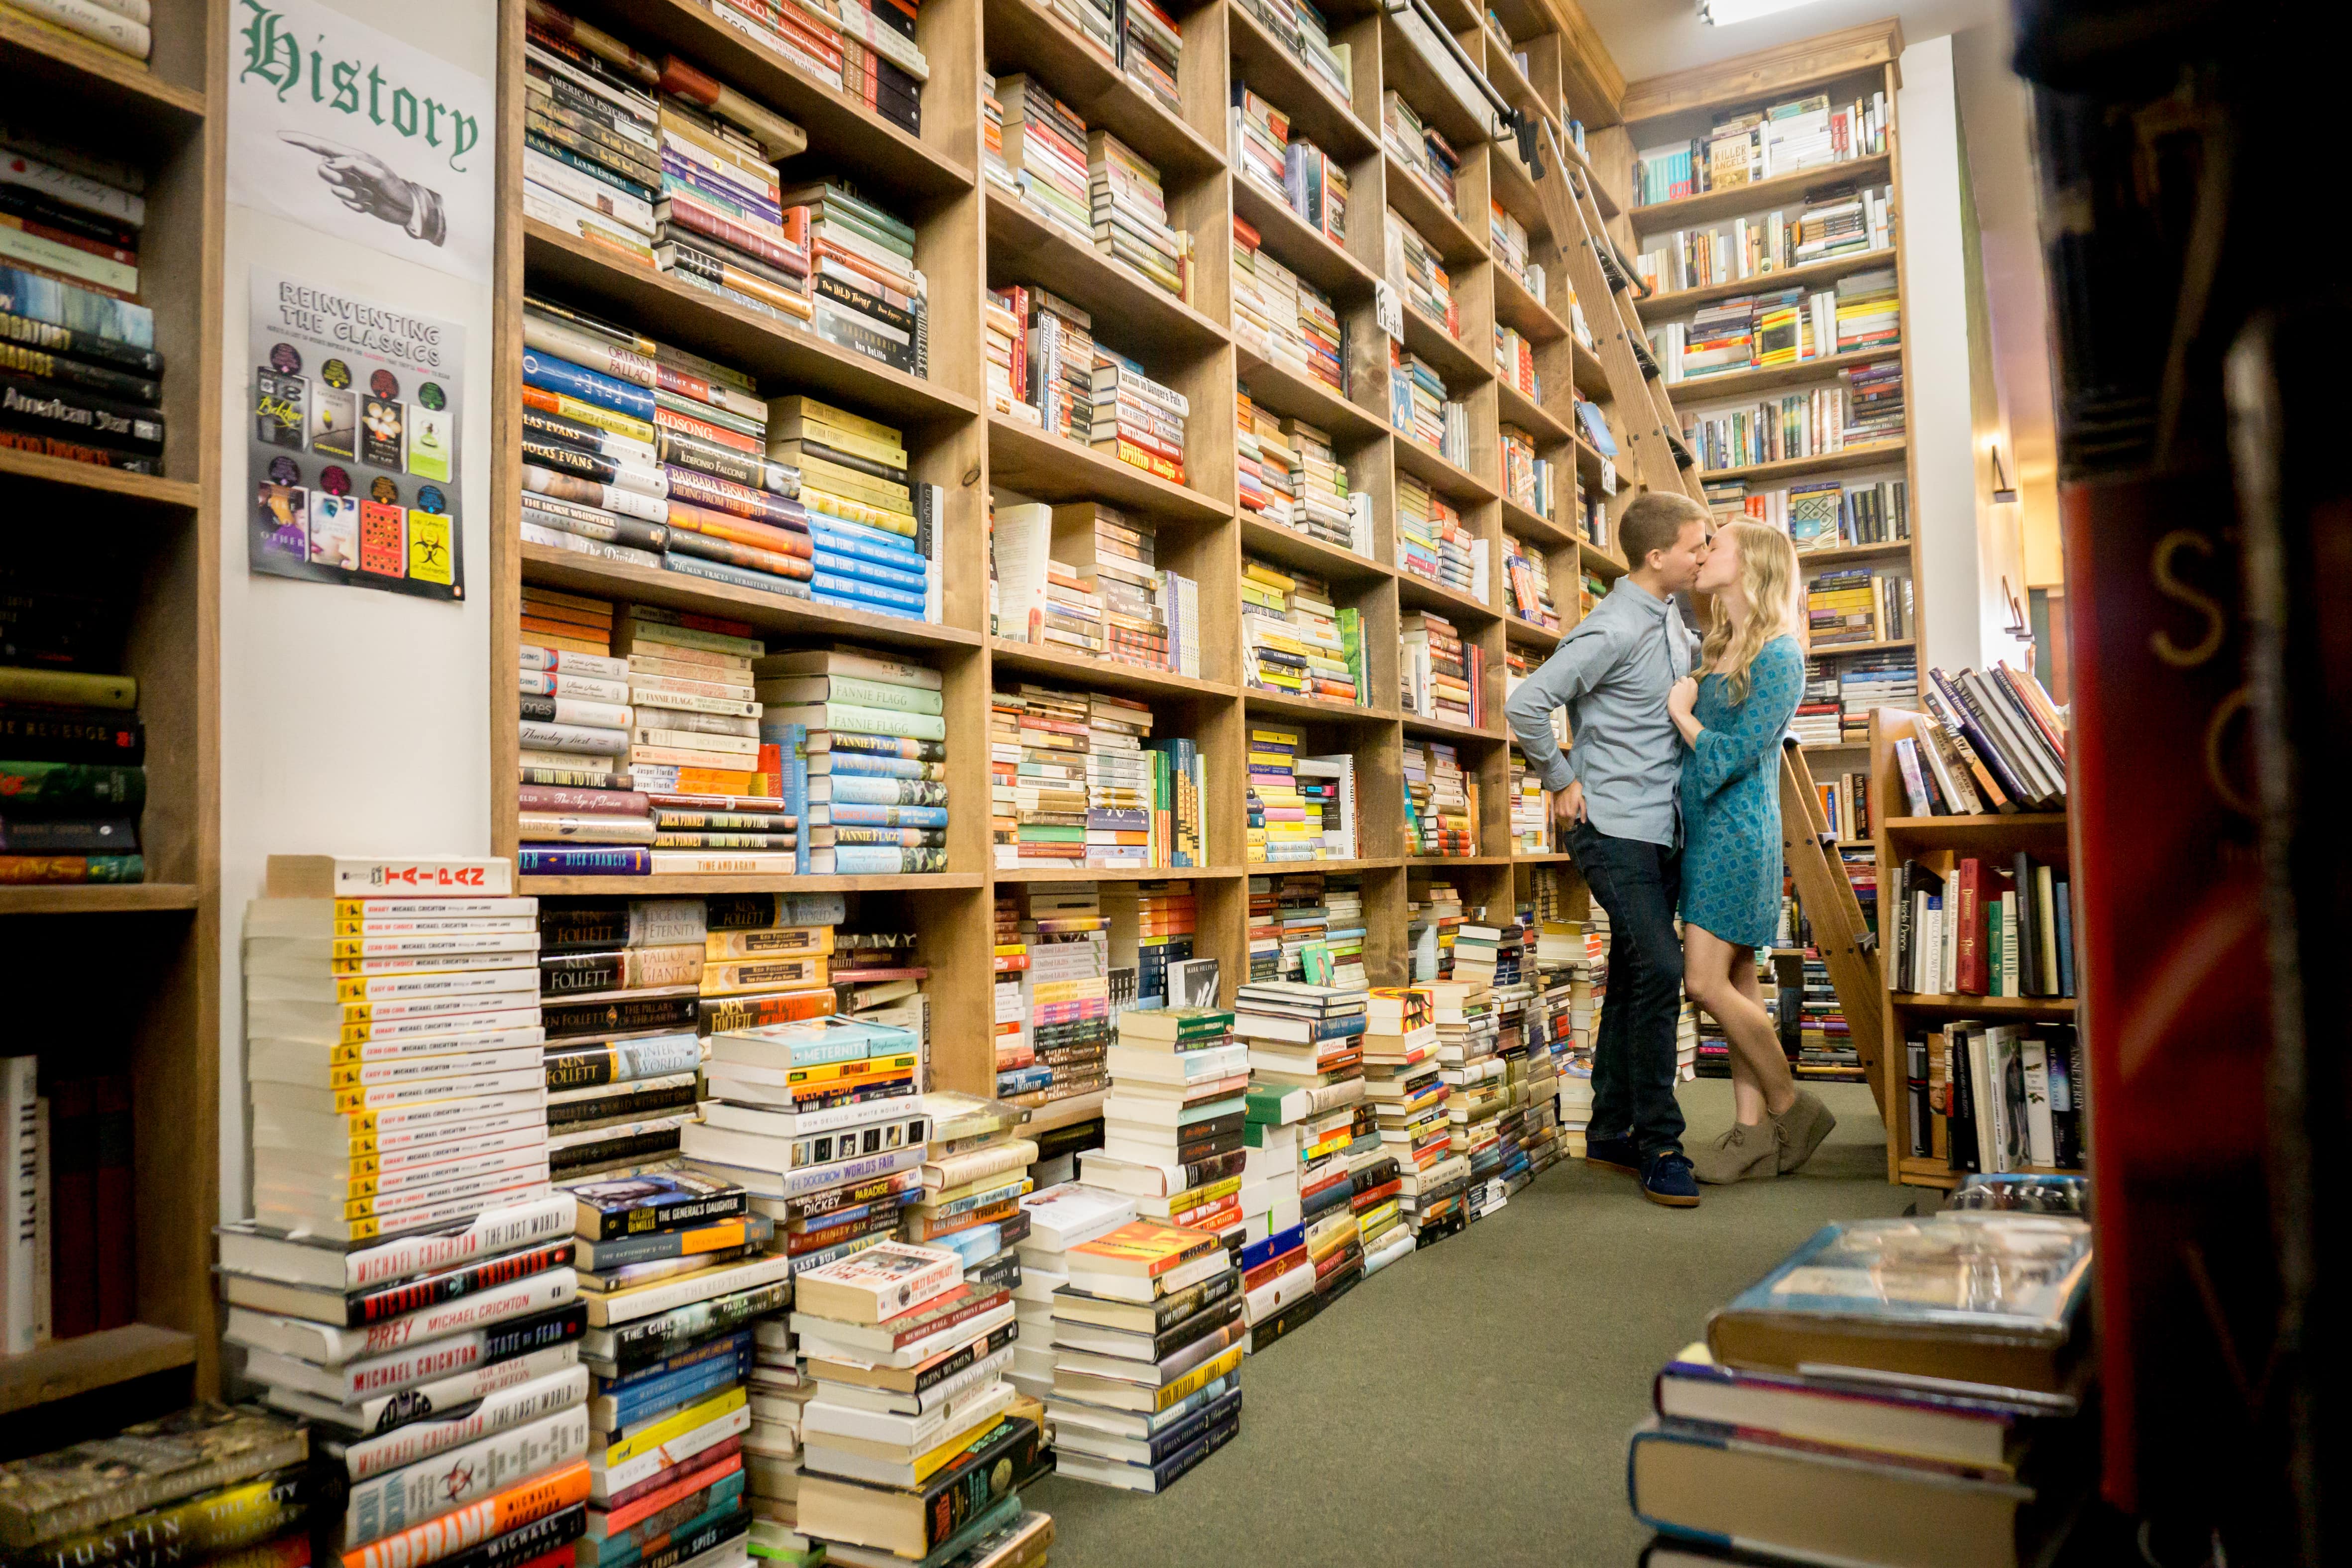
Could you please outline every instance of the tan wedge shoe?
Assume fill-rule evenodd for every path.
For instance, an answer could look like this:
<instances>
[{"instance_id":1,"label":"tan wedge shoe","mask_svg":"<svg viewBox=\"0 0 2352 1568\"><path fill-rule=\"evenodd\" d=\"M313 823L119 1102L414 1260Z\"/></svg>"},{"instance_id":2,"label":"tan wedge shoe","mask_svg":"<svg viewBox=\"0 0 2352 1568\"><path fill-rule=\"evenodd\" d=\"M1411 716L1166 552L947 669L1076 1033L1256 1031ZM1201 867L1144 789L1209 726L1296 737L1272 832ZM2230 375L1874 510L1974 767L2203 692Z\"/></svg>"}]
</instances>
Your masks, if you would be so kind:
<instances>
[{"instance_id":1,"label":"tan wedge shoe","mask_svg":"<svg viewBox=\"0 0 2352 1568\"><path fill-rule=\"evenodd\" d=\"M1778 1135L1778 1173L1789 1173L1800 1168L1811 1159L1836 1124L1836 1119L1816 1094L1800 1088L1795 1103L1786 1111L1771 1119L1771 1124Z\"/></svg>"},{"instance_id":2,"label":"tan wedge shoe","mask_svg":"<svg viewBox=\"0 0 2352 1568\"><path fill-rule=\"evenodd\" d=\"M1694 1173L1699 1182L1713 1184L1730 1184L1748 1179L1768 1178L1777 1174L1778 1143L1774 1126L1769 1121L1752 1125L1735 1123L1725 1134L1696 1150L1691 1156Z\"/></svg>"}]
</instances>

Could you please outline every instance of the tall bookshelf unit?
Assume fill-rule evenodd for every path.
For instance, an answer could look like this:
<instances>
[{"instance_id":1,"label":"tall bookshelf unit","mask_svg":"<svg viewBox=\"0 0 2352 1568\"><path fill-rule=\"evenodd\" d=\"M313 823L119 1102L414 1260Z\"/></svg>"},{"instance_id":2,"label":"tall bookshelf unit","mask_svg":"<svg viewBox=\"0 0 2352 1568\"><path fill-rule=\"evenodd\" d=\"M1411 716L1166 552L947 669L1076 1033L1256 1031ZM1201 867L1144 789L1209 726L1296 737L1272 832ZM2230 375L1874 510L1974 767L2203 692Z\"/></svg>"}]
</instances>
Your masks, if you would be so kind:
<instances>
[{"instance_id":1,"label":"tall bookshelf unit","mask_svg":"<svg viewBox=\"0 0 2352 1568\"><path fill-rule=\"evenodd\" d=\"M1973 856L2004 859L2021 851L2059 868L2062 878L2073 860L2066 812L1974 816L1896 816L1891 805L1907 800L1895 751L1897 741L1914 738L1924 746L1923 714L1882 708L1872 712L1870 778L1873 800L1889 803L1873 824L1879 865L1887 868L1916 858L1947 871L1957 859ZM2079 997L1933 995L1896 991L1885 983L1885 943L1881 945L1884 1037L1887 1061L1882 1117L1886 1129L1888 1180L1896 1184L1951 1189L1959 1180L1945 1160L1911 1154L1912 1120L1909 1097L1904 1090L1904 1043L1909 1031L1966 1018L2016 1024L2077 1024Z\"/></svg>"},{"instance_id":2,"label":"tall bookshelf unit","mask_svg":"<svg viewBox=\"0 0 2352 1568\"><path fill-rule=\"evenodd\" d=\"M133 1250L135 1321L0 1359L0 1459L49 1447L170 1408L218 1387L210 1241L217 1209L219 419L222 184L227 6L214 0L154 0L150 68L10 16L0 16L0 89L9 123L142 168L148 213L140 247L142 301L154 310L167 438L163 477L132 475L42 456L0 450L0 505L26 532L57 519L78 539L110 542L123 550L119 576L99 585L130 602L124 672L137 679L149 789L140 828L148 879L133 886L0 886L0 1051L58 1060L121 1057L131 1080L131 1234L99 1237L100 1247Z\"/></svg>"},{"instance_id":3,"label":"tall bookshelf unit","mask_svg":"<svg viewBox=\"0 0 2352 1568\"><path fill-rule=\"evenodd\" d=\"M1703 306L1780 289L1827 289L1853 274L1888 268L1895 270L1902 318L1900 346L1683 380L1670 389L1685 417L1703 416L1717 407L1835 384L1841 372L1897 357L1906 389L1914 384L1908 296L1899 242L1902 202L1896 107L1902 40L1898 23L1889 19L1634 83L1622 100L1626 139L1617 152L1628 167L1638 150L1703 137L1717 117L1814 93L1826 93L1833 104L1884 92L1889 109L1885 153L1633 208L1612 231L1633 255L1677 230L1721 230L1738 218L1796 212L1812 191L1850 184L1889 186L1891 247L1844 254L1827 260L1649 296L1637 305L1645 331L1688 321ZM1738 468L1690 470L1705 483L1741 482L1751 490L1781 489L1793 481L1834 475L1847 484L1900 478L1910 500L1908 539L1803 552L1800 563L1808 583L1825 571L1859 566L1907 572L1914 592L1907 637L1841 647L1816 656L1835 669L1855 656L1923 649L1919 500L1912 443L1905 440ZM1866 763L1867 742L1807 745L1815 773L1861 770Z\"/></svg>"},{"instance_id":4,"label":"tall bookshelf unit","mask_svg":"<svg viewBox=\"0 0 2352 1568\"><path fill-rule=\"evenodd\" d=\"M836 889L898 897L931 973L934 1079L941 1088L992 1092L992 958L985 940L994 897L1027 880L1189 880L1200 899L1196 953L1221 958L1227 994L1246 969L1248 876L1290 869L1363 875L1367 972L1376 984L1405 980L1407 906L1434 878L1501 913L1528 889L1526 867L1568 863L1566 854L1406 857L1399 752L1409 736L1453 742L1481 786L1480 849L1508 847L1505 652L1516 645L1539 661L1560 636L1507 614L1499 564L1506 531L1543 552L1566 623L1585 571L1613 581L1623 563L1581 535L1576 490L1601 495L1601 455L1577 432L1571 386L1598 402L1626 445L1607 372L1565 319L1491 261L1488 196L1526 224L1554 302L1568 298L1567 237L1554 235L1532 174L1451 98L1394 18L1367 0L1327 5L1332 37L1352 46L1351 98L1325 89L1241 0L1181 3L1181 112L1171 112L1098 56L1038 0L923 0L917 37L930 64L919 138L889 127L687 0L565 0L572 12L630 40L668 47L804 125L811 142L785 176L845 177L884 195L917 230L917 264L929 279L929 379L909 377L681 287L520 216L522 0L502 0L497 390L502 410L515 406L526 280L754 374L770 397L804 391L906 428L913 478L946 487L944 612L940 625L898 620L599 561L520 542L516 431L502 421L494 458L492 716L494 849L515 848L517 604L522 583L734 617L770 637L859 640L915 649L943 670L950 821L945 874L850 878L525 877L526 893L618 896L772 889ZM1205 758L1208 865L1149 872L995 869L989 830L988 696L999 678L1120 691L1150 704L1160 733L1192 737ZM1160 563L1198 582L1202 666L1198 678L1083 658L990 633L986 520L991 493L1002 503L1103 500L1155 524ZM1051 229L984 176L979 77L1026 70L1093 126L1109 129L1162 172L1171 224L1196 237L1192 290L1180 301ZM1174 484L986 410L983 289L1038 282L1095 315L1098 337L1188 398L1185 485ZM1307 700L1243 687L1240 577L1245 552L1318 574L1364 617L1365 705ZM1450 32L1508 99L1551 121L1612 122L1621 79L1571 2L1496 0L1501 36L1465 0L1439 0ZM1310 752L1349 752L1359 762L1360 858L1260 867L1245 862L1245 749L1252 724L1302 729ZM1440 364L1471 424L1467 467L1391 431L1386 339L1375 317L1383 211L1392 205L1444 254L1463 332L1407 310L1404 344ZM1362 557L1259 519L1237 504L1236 393L1328 431L1352 488L1372 498L1374 552ZM1346 395L1251 353L1233 334L1231 223L1237 215L1261 232L1264 250L1330 295L1348 329ZM1347 245L1337 247L1229 166L1227 107L1239 82L1273 102L1352 175ZM1397 663L1401 615L1426 607L1448 617L1486 654L1485 723L1474 728L1402 713ZM1395 561L1395 499L1401 473L1450 499L1496 560L1489 605L1401 572ZM1447 213L1381 146L1382 89L1394 89L1458 146L1458 213ZM1496 428L1509 421L1562 468L1553 516L1538 515L1502 493ZM1491 344L1497 320L1538 344L1541 403L1498 384ZM1098 1115L1097 1094L1040 1107L1034 1130ZM1606 536L1638 481L1622 456ZM1596 335L1616 321L1610 300L1587 304Z\"/></svg>"}]
</instances>

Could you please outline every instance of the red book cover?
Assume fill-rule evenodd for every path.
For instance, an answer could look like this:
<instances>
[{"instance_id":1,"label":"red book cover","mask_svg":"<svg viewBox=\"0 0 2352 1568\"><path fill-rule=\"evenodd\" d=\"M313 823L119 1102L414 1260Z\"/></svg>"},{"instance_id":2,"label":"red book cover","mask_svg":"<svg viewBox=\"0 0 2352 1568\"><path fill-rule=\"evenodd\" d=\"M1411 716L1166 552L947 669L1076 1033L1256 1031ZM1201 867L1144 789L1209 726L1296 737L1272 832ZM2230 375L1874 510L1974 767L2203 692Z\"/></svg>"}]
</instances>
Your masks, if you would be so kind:
<instances>
[{"instance_id":1,"label":"red book cover","mask_svg":"<svg viewBox=\"0 0 2352 1568\"><path fill-rule=\"evenodd\" d=\"M50 1088L52 1185L52 1337L60 1341L93 1331L99 1327L96 1264L95 1132L92 1081L85 1077L58 1079Z\"/></svg>"},{"instance_id":2,"label":"red book cover","mask_svg":"<svg viewBox=\"0 0 2352 1568\"><path fill-rule=\"evenodd\" d=\"M1984 995L1989 988L1985 944L1987 926L1983 905L1984 879L1981 860L1975 858L1962 858L1958 868L1958 954L1955 990L1962 994Z\"/></svg>"},{"instance_id":3,"label":"red book cover","mask_svg":"<svg viewBox=\"0 0 2352 1568\"><path fill-rule=\"evenodd\" d=\"M97 1234L106 1241L96 1248L97 1327L102 1330L124 1326L135 1319L136 1283L134 1268L136 1226L132 1199L132 1091L128 1073L112 1073L95 1080L95 1220Z\"/></svg>"},{"instance_id":4,"label":"red book cover","mask_svg":"<svg viewBox=\"0 0 2352 1568\"><path fill-rule=\"evenodd\" d=\"M2178 1441L2179 1431L2212 1431L2215 1410L2244 1410L2243 1367L2262 1365L2271 1331L2258 1300L2276 1288L2265 1169L2270 975L2248 719L2236 506L2225 474L2063 484L2061 501L2068 594L2073 689L2069 813L2081 1018L2087 1057L2105 1496L2128 1513L2182 1488L2191 1495L2210 1483L2210 1451ZM2250 1316L2215 1320L2216 1289Z\"/></svg>"}]
</instances>

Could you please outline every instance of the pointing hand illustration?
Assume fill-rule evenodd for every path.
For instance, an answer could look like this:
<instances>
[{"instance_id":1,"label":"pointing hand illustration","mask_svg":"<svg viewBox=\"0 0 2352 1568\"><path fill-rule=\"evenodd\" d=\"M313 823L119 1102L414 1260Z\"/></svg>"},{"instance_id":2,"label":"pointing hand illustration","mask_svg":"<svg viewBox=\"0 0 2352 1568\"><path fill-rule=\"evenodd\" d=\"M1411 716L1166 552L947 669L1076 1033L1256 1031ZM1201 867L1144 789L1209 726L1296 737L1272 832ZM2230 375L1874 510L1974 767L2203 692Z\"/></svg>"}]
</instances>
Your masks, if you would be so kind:
<instances>
[{"instance_id":1,"label":"pointing hand illustration","mask_svg":"<svg viewBox=\"0 0 2352 1568\"><path fill-rule=\"evenodd\" d=\"M318 174L344 206L401 227L410 236L439 247L446 241L446 222L440 193L406 180L372 153L299 132L279 132L280 140L316 154L320 160Z\"/></svg>"}]
</instances>

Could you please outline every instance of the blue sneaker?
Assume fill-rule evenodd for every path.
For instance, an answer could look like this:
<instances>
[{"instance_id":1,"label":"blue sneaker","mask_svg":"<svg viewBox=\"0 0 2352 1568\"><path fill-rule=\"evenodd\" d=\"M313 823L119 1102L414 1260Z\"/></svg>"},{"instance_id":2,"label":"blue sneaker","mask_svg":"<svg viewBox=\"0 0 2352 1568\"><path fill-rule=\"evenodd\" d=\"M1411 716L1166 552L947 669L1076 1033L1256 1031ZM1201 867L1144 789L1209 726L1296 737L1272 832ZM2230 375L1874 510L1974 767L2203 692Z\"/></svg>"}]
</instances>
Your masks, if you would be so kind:
<instances>
[{"instance_id":1,"label":"blue sneaker","mask_svg":"<svg viewBox=\"0 0 2352 1568\"><path fill-rule=\"evenodd\" d=\"M1639 1150L1631 1138L1587 1138L1586 1163L1597 1168L1638 1177L1642 1173Z\"/></svg>"},{"instance_id":2,"label":"blue sneaker","mask_svg":"<svg viewBox=\"0 0 2352 1568\"><path fill-rule=\"evenodd\" d=\"M1663 1151L1644 1157L1642 1171L1643 1190L1645 1196L1654 1203L1668 1206L1685 1207L1698 1206L1700 1196L1691 1161L1677 1149Z\"/></svg>"}]
</instances>

